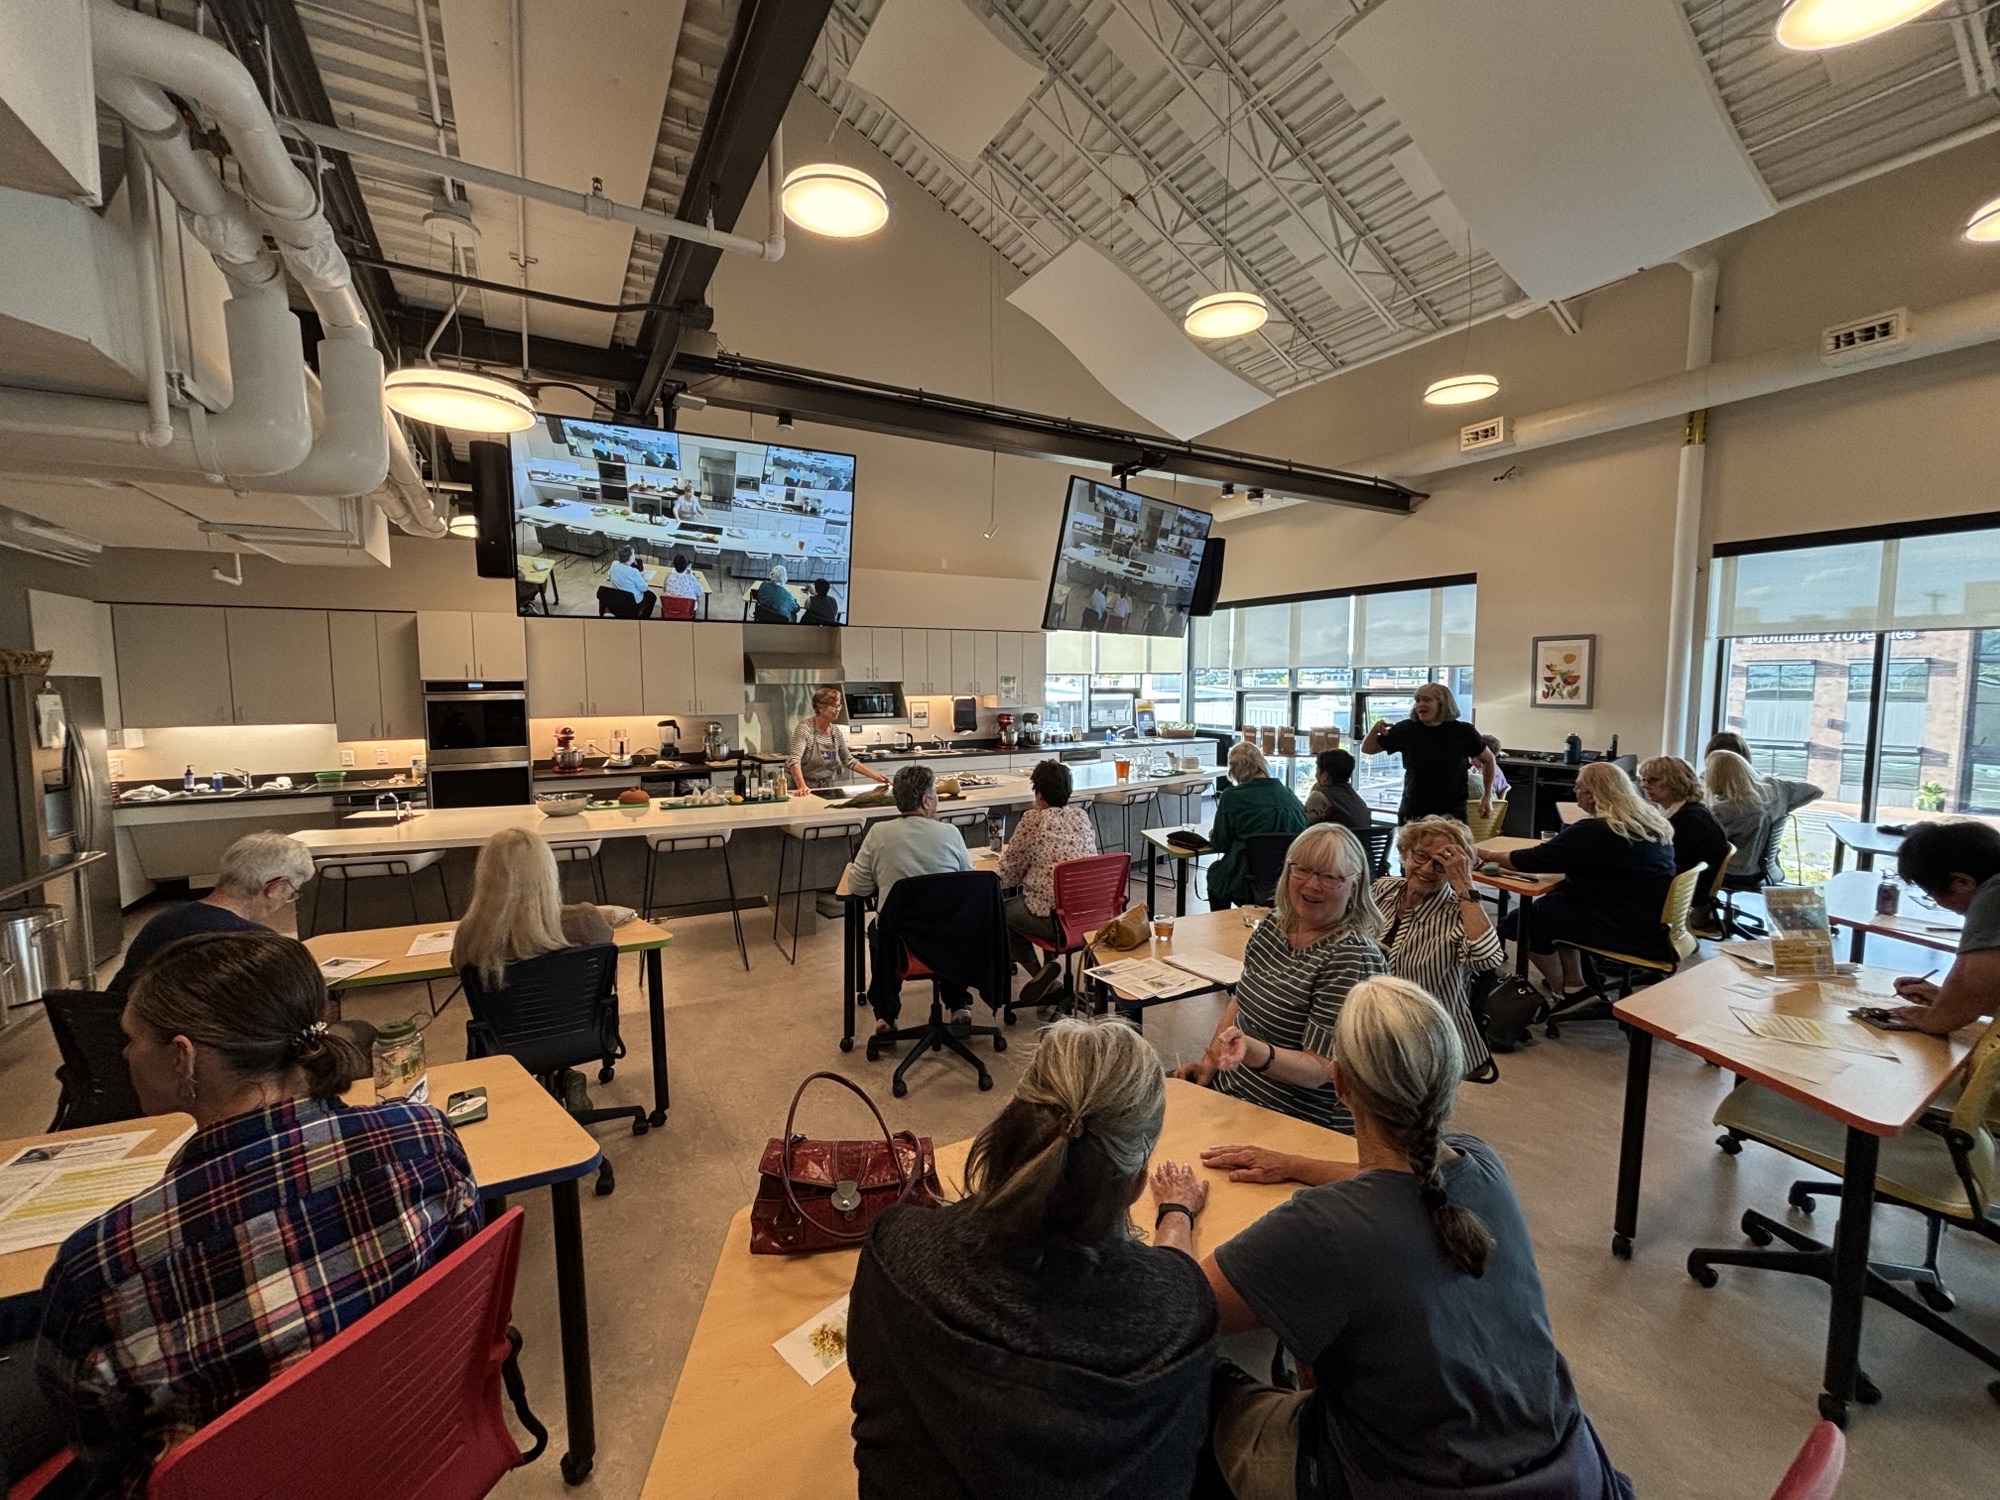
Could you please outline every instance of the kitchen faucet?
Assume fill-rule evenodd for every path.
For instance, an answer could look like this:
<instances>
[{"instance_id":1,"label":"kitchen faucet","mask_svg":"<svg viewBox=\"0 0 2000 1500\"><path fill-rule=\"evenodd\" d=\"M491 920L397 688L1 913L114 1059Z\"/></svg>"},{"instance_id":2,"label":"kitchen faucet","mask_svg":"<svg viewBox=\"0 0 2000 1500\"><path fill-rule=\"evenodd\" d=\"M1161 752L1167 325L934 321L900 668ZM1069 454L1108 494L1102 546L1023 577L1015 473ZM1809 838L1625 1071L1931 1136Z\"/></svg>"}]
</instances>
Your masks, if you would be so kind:
<instances>
[{"instance_id":1,"label":"kitchen faucet","mask_svg":"<svg viewBox=\"0 0 2000 1500\"><path fill-rule=\"evenodd\" d=\"M252 789L252 778L247 769L239 768L231 768L230 774L239 779L246 791Z\"/></svg>"}]
</instances>

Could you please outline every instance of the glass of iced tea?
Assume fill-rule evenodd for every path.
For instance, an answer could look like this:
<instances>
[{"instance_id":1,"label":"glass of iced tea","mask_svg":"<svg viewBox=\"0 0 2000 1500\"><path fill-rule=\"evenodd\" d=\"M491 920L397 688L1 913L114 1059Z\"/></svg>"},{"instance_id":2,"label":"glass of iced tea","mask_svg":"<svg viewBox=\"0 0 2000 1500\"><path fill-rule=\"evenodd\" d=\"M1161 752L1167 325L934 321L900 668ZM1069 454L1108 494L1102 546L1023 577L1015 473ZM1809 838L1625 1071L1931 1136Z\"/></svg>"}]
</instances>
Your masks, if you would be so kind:
<instances>
[{"instance_id":1,"label":"glass of iced tea","mask_svg":"<svg viewBox=\"0 0 2000 1500\"><path fill-rule=\"evenodd\" d=\"M1171 916L1161 916L1153 919L1151 925L1153 936L1158 941L1171 944L1175 923L1175 919Z\"/></svg>"},{"instance_id":2,"label":"glass of iced tea","mask_svg":"<svg viewBox=\"0 0 2000 1500\"><path fill-rule=\"evenodd\" d=\"M1118 758L1113 761L1117 781L1123 782L1129 780L1130 762L1128 758Z\"/></svg>"}]
</instances>

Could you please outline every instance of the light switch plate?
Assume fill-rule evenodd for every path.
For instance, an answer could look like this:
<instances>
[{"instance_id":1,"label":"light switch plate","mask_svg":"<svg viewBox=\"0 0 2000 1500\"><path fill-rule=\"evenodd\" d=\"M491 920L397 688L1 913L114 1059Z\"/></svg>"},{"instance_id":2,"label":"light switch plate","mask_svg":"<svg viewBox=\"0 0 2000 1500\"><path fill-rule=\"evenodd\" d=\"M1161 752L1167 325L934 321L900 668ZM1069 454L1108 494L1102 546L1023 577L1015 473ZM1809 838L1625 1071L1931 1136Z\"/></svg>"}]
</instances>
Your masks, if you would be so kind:
<instances>
[{"instance_id":1,"label":"light switch plate","mask_svg":"<svg viewBox=\"0 0 2000 1500\"><path fill-rule=\"evenodd\" d=\"M386 746L376 746L375 751L375 764L380 765L387 765L389 761L389 754Z\"/></svg>"},{"instance_id":2,"label":"light switch plate","mask_svg":"<svg viewBox=\"0 0 2000 1500\"><path fill-rule=\"evenodd\" d=\"M343 748L340 752L340 764L344 767L351 767L355 765L355 759L354 752L350 749Z\"/></svg>"}]
</instances>

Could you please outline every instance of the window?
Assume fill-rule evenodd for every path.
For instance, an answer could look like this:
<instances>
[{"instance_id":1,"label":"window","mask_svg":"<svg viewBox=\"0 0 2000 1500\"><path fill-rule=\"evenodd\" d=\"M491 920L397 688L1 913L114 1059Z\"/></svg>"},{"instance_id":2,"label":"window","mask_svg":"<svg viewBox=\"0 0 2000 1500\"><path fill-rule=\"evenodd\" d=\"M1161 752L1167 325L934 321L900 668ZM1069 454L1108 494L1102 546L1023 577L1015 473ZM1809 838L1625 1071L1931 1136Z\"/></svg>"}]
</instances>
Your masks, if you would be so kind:
<instances>
[{"instance_id":1,"label":"window","mask_svg":"<svg viewBox=\"0 0 2000 1500\"><path fill-rule=\"evenodd\" d=\"M1809 737L1815 665L1810 661L1780 662L1754 662L1746 664L1744 737L1753 743L1775 741L1802 745Z\"/></svg>"}]
</instances>

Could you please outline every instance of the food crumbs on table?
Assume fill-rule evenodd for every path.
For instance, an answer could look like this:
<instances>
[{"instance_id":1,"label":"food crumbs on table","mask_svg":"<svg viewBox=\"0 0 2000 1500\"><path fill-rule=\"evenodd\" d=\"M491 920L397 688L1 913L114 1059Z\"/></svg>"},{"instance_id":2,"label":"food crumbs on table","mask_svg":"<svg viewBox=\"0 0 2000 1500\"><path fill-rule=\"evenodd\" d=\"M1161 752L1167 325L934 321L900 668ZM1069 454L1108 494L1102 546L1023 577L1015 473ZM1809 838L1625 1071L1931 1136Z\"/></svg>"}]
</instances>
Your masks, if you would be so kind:
<instances>
[{"instance_id":1,"label":"food crumbs on table","mask_svg":"<svg viewBox=\"0 0 2000 1500\"><path fill-rule=\"evenodd\" d=\"M844 1329L828 1321L817 1326L808 1334L808 1341L813 1350L824 1359L833 1360L844 1357L846 1341Z\"/></svg>"}]
</instances>

